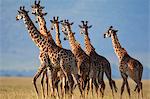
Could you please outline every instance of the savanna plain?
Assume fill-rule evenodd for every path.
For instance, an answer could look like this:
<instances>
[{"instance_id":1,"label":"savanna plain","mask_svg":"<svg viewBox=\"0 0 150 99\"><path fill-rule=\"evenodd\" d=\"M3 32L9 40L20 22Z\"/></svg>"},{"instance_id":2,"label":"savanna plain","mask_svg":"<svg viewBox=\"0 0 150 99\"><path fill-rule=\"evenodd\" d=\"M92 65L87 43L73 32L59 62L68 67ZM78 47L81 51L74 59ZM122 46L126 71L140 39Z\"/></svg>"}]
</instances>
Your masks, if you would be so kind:
<instances>
[{"instance_id":1,"label":"savanna plain","mask_svg":"<svg viewBox=\"0 0 150 99\"><path fill-rule=\"evenodd\" d=\"M37 99L32 83L32 78L30 77L0 77L0 99ZM150 99L150 80L142 80L143 84L143 93L144 95L143 99ZM106 84L105 95L103 99L112 99L112 95L111 92L108 82L107 78L105 81ZM137 99L137 94L138 93L134 92L135 84L133 81L129 79L129 83L131 90L131 99ZM118 87L118 91L119 92L115 93L115 98L113 99L119 99L120 93L120 88L122 83L122 79L115 79L117 87ZM80 94L78 89L76 86L76 89L74 91L74 99L80 99ZM95 95L91 97L89 93L88 97L85 98L88 99L101 99L101 97L96 98L96 94L93 94ZM128 99L128 95L125 87L125 91L123 95L123 99ZM40 85L40 81L38 81L38 87L39 91L41 88ZM55 98L49 97L46 99L53 99ZM42 92L40 91L40 97ZM38 99L42 99L42 97L41 97Z\"/></svg>"}]
</instances>

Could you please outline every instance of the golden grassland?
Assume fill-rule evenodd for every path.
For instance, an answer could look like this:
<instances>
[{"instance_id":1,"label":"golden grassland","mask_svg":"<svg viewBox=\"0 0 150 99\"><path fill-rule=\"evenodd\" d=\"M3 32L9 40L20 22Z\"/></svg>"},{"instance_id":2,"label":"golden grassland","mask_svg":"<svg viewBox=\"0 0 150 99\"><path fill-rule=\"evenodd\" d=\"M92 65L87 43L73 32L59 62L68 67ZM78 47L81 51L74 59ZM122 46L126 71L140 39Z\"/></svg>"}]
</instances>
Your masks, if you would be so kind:
<instances>
[{"instance_id":1,"label":"golden grassland","mask_svg":"<svg viewBox=\"0 0 150 99\"><path fill-rule=\"evenodd\" d=\"M0 99L37 99L32 83L32 78L26 77L0 77ZM143 87L144 99L150 99L150 80L142 80L143 84ZM112 96L110 88L108 84L108 80L105 80L106 84L106 86L105 95L103 99L112 99ZM129 84L131 88L131 99L137 99L137 95L136 92L133 91L135 87L135 83L131 80L129 80ZM115 94L115 99L119 99L120 93L120 89L122 81L123 80L115 80L118 88L118 92L116 93ZM80 99L79 92L78 88L77 87L74 91L74 99ZM125 91L123 95L123 99L128 99L128 95L126 89L125 90ZM95 93L94 96L90 98L92 99L97 99ZM39 82L41 81L38 81L38 89L40 90L41 86L40 88ZM52 97L48 97L48 99L52 99ZM100 99L100 98L101 97L97 98ZM41 97L40 99L42 99Z\"/></svg>"}]
</instances>

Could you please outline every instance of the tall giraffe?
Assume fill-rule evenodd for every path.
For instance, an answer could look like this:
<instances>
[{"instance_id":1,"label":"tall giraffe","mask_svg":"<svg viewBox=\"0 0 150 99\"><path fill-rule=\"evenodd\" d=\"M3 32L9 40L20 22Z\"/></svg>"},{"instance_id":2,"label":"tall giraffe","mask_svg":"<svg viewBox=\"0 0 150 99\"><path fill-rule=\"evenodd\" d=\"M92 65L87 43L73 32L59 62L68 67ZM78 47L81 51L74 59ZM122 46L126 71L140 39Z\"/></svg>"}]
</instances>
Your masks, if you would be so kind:
<instances>
[{"instance_id":1,"label":"tall giraffe","mask_svg":"<svg viewBox=\"0 0 150 99\"><path fill-rule=\"evenodd\" d=\"M36 17L38 24L39 24L40 32L43 36L48 37L47 33L49 32L46 27L46 22L44 18L44 16L48 13L43 13L43 11L44 7L40 5L40 1L39 0L37 4L36 2L36 0L32 6L32 15L33 13ZM50 81L51 89L51 93L52 95L57 94L59 97L58 84L55 83L58 83L59 79L58 81L57 77L58 79L57 74L60 69L53 69L51 72L51 77ZM42 84L42 91L44 96L45 96L44 93L43 80L44 76L43 74L41 82ZM59 47L60 43L57 42L56 43ZM47 94L48 92L48 82L47 84ZM42 53L47 54L49 53L44 53L44 52ZM56 94L55 91L55 87L56 89ZM42 73L45 74L46 74L46 73ZM46 72L46 70L44 71Z\"/></svg>"},{"instance_id":2,"label":"tall giraffe","mask_svg":"<svg viewBox=\"0 0 150 99\"><path fill-rule=\"evenodd\" d=\"M129 85L127 80L128 76L132 79L134 80L137 85L136 84L135 90L135 92L137 88L138 92L138 99L139 99L139 97L140 91L143 99L142 85L141 78L142 80L143 67L141 63L137 60L131 57L127 52L121 45L119 42L117 35L117 32L118 30L113 29L112 25L104 35L104 38L109 37L111 37L112 41L112 46L113 44L114 51L118 58L119 62L119 69L121 73L122 79L123 77L123 82L121 88L121 93L120 98L122 99L122 95L124 91L124 86L126 85L129 96L129 98L131 97L130 92L130 90Z\"/></svg>"},{"instance_id":3,"label":"tall giraffe","mask_svg":"<svg viewBox=\"0 0 150 99\"><path fill-rule=\"evenodd\" d=\"M60 22L63 22L58 20L59 19L58 15L57 17L53 17L53 20L50 20L51 24L51 30L54 30L55 29L56 34L55 38L56 42L57 45L62 48L62 46L60 38L60 33L59 26ZM66 93L68 89L69 91L68 87L67 82L65 77L65 91ZM64 75L64 73L63 75L61 71L60 73L62 76L63 78ZM61 83L61 90L63 86L62 85Z\"/></svg>"},{"instance_id":4,"label":"tall giraffe","mask_svg":"<svg viewBox=\"0 0 150 99\"><path fill-rule=\"evenodd\" d=\"M49 58L54 69L55 68L61 68L67 78L68 78L69 84L71 94L72 96L73 90L73 83L74 85L73 79L71 75L75 75L74 76L78 82L79 88L80 86L79 78L80 76L78 74L78 70L75 57L74 57L73 53L69 50L61 48L57 46L52 38L52 37L51 33L47 34L51 37L47 38L46 38L42 35L40 33L37 29L28 15L28 11L26 11L24 7L20 7L20 9L18 11L18 15L16 16L16 20L18 20L23 19L24 23L26 26L28 30L28 32L31 38L36 45L37 47L38 45L39 49L44 51L48 53L48 58L45 58L44 63L42 63L34 77L33 82L37 95L39 95L38 92L37 88L36 83L37 78L40 76L44 69L48 66L48 62L50 61L46 60Z\"/></svg>"},{"instance_id":5,"label":"tall giraffe","mask_svg":"<svg viewBox=\"0 0 150 99\"><path fill-rule=\"evenodd\" d=\"M99 88L102 90L100 90L102 94L102 98L104 96L105 84L103 78L104 75L103 75L105 71L107 77L109 81L110 86L112 91L112 95L114 96L113 91L114 88L117 93L117 88L114 80L112 80L111 73L111 67L109 61L104 57L98 54L95 50L95 49L91 43L89 36L88 29L92 27L92 25L88 26L87 23L88 25L88 21L81 21L82 23L83 24L78 26L81 28L81 32L79 33L84 34L84 35L85 51L87 55L88 55L95 61L100 64L99 68L104 68L104 71L99 71L101 72L99 76L100 76L98 80L101 85L102 88Z\"/></svg>"},{"instance_id":6,"label":"tall giraffe","mask_svg":"<svg viewBox=\"0 0 150 99\"><path fill-rule=\"evenodd\" d=\"M96 88L96 92L98 96L98 87L99 87L96 81L97 69L97 64L85 53L81 47L77 42L74 36L74 34L71 29L71 25L74 23L69 23L69 21L63 20L65 21L61 23L62 25L62 31L65 35L66 37L67 35L70 45L71 49L77 60L77 64L82 78L84 82L83 83L83 87L84 85L83 89L83 91L86 85L87 81L92 78L92 80ZM91 84L90 85L91 87Z\"/></svg>"},{"instance_id":7,"label":"tall giraffe","mask_svg":"<svg viewBox=\"0 0 150 99\"><path fill-rule=\"evenodd\" d=\"M37 21L35 22L38 22L39 26L39 30L41 34L42 35L46 37L48 37L48 35L47 35L49 31L48 31L46 27L46 23L44 19L44 16L48 13L43 13L43 11L42 11L44 7L40 6L40 2L39 0L37 4L36 2L36 0L32 6L31 5L32 9L32 15L33 13L36 17ZM46 71L44 71L42 76L41 79L41 83L42 87L41 85L42 91L42 93L45 98L44 90L44 87L43 83L45 75L46 75L46 79L47 91L47 96L48 94L48 82L47 69L44 70ZM40 60L45 56L47 55L48 57L48 53L44 52L45 51L40 51ZM50 86L52 89L52 82L50 78ZM51 93L53 91L51 88Z\"/></svg>"}]
</instances>

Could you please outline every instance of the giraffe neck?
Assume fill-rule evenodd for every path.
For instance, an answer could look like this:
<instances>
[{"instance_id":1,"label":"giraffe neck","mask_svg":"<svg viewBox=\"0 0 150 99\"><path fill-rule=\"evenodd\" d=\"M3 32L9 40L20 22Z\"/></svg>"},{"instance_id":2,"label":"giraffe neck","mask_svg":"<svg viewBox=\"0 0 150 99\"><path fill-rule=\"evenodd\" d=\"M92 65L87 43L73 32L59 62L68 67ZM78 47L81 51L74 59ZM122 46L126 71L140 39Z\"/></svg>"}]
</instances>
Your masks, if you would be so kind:
<instances>
[{"instance_id":1,"label":"giraffe neck","mask_svg":"<svg viewBox=\"0 0 150 99\"><path fill-rule=\"evenodd\" d=\"M46 26L46 22L43 16L36 16L38 20L39 27L40 31L40 35L41 34L46 38L48 38L52 45L55 45L55 43L50 32L51 31L48 31Z\"/></svg>"},{"instance_id":2,"label":"giraffe neck","mask_svg":"<svg viewBox=\"0 0 150 99\"><path fill-rule=\"evenodd\" d=\"M36 16L37 20L38 20L39 28L41 30L39 30L42 35L47 36L47 33L48 31L46 27L46 23L44 17L42 16Z\"/></svg>"},{"instance_id":3,"label":"giraffe neck","mask_svg":"<svg viewBox=\"0 0 150 99\"><path fill-rule=\"evenodd\" d=\"M72 52L77 58L81 58L79 57L85 54L80 45L76 40L74 36L74 33L70 30L69 29L68 34L69 41L71 48Z\"/></svg>"},{"instance_id":4,"label":"giraffe neck","mask_svg":"<svg viewBox=\"0 0 150 99\"><path fill-rule=\"evenodd\" d=\"M56 34L56 39L55 37L56 41L57 46L58 46L62 48L62 46L60 38L59 26L59 22L58 24L53 25L55 26Z\"/></svg>"},{"instance_id":5,"label":"giraffe neck","mask_svg":"<svg viewBox=\"0 0 150 99\"><path fill-rule=\"evenodd\" d=\"M117 56L119 60L120 62L126 53L127 54L126 50L120 46L122 45L120 44L116 33L111 35L112 41L113 46L115 53Z\"/></svg>"},{"instance_id":6,"label":"giraffe neck","mask_svg":"<svg viewBox=\"0 0 150 99\"><path fill-rule=\"evenodd\" d=\"M95 51L95 50L90 41L90 39L87 33L86 35L85 33L84 38L85 47L85 51L89 56L91 52L94 51Z\"/></svg>"},{"instance_id":7,"label":"giraffe neck","mask_svg":"<svg viewBox=\"0 0 150 99\"><path fill-rule=\"evenodd\" d=\"M45 49L46 42L47 44L47 39L44 38L37 29L28 15L27 13L23 18L25 24L28 30L28 32L30 36L33 41L39 48L41 51L44 47Z\"/></svg>"}]
</instances>

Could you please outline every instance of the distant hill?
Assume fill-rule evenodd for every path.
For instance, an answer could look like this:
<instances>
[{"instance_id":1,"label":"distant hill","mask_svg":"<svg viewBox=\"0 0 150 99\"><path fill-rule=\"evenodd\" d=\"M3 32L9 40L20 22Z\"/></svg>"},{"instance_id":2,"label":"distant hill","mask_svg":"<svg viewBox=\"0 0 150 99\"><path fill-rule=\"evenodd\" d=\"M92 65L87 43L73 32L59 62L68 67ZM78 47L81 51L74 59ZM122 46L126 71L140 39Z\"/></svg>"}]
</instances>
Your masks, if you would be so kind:
<instances>
[{"instance_id":1,"label":"distant hill","mask_svg":"<svg viewBox=\"0 0 150 99\"><path fill-rule=\"evenodd\" d=\"M16 70L0 70L0 76L24 76L31 77L29 76L33 77L36 72L36 70L30 70L28 71L24 70L20 71ZM119 66L113 65L112 66L112 77L118 79L116 78L121 78L120 73L118 67ZM143 75L143 79L150 79L150 68L149 68L145 66L144 68Z\"/></svg>"},{"instance_id":2,"label":"distant hill","mask_svg":"<svg viewBox=\"0 0 150 99\"><path fill-rule=\"evenodd\" d=\"M0 70L0 76L25 76L29 77L34 75L36 71L34 70L27 71L23 70L24 71L12 70Z\"/></svg>"}]
</instances>

